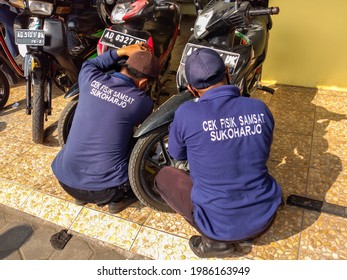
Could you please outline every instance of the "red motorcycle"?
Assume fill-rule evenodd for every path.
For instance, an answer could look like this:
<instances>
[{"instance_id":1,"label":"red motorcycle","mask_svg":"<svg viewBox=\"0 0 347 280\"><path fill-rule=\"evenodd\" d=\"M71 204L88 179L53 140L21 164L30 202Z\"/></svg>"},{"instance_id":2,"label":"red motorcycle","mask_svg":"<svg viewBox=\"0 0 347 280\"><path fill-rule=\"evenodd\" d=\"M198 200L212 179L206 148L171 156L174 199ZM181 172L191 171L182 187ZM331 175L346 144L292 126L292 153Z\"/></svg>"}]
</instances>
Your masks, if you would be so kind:
<instances>
[{"instance_id":1,"label":"red motorcycle","mask_svg":"<svg viewBox=\"0 0 347 280\"><path fill-rule=\"evenodd\" d=\"M20 82L24 82L24 74L21 65L18 64L15 59L12 55L5 41L5 29L0 19L0 110L5 106L8 100L10 92L10 86L18 84ZM10 1L12 6L20 8L24 8L23 2L19 1Z\"/></svg>"},{"instance_id":2,"label":"red motorcycle","mask_svg":"<svg viewBox=\"0 0 347 280\"><path fill-rule=\"evenodd\" d=\"M120 0L116 2L115 0L97 0L97 8L99 15L109 27L105 30L98 43L98 53L100 54L110 49L117 49L129 45L137 43L144 42L150 47L154 54L158 57L161 68L161 79L168 70L172 51L180 29L181 14L178 4L172 0L164 0L158 3L153 0ZM74 97L67 105L62 113L58 123L58 139L61 146L66 142L78 101L78 86L76 86L66 94L65 98ZM155 83L151 89L151 95L154 101L159 102L162 81Z\"/></svg>"}]
</instances>

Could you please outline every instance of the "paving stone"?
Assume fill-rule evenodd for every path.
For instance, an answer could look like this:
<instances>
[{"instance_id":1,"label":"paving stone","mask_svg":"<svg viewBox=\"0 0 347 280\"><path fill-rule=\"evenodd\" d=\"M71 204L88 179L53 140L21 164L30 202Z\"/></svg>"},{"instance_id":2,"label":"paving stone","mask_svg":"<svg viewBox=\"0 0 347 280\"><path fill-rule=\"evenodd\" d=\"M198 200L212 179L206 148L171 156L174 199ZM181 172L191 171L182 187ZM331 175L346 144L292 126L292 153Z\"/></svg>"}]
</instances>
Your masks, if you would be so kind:
<instances>
[{"instance_id":1,"label":"paving stone","mask_svg":"<svg viewBox=\"0 0 347 280\"><path fill-rule=\"evenodd\" d=\"M0 260L42 260L46 259L61 260L87 260L91 259L98 260L107 260L146 259L146 257L136 254L86 236L82 234L71 232L73 235L63 250L60 251L55 249L51 246L50 239L52 235L62 230L62 227L9 207L0 204Z\"/></svg>"},{"instance_id":2,"label":"paving stone","mask_svg":"<svg viewBox=\"0 0 347 280\"><path fill-rule=\"evenodd\" d=\"M5 214L4 213L0 213L0 232L2 229L3 228L7 225L7 222L5 218Z\"/></svg>"},{"instance_id":3,"label":"paving stone","mask_svg":"<svg viewBox=\"0 0 347 280\"><path fill-rule=\"evenodd\" d=\"M41 227L35 230L34 232L27 241L20 249L21 253L22 253L23 259L29 260L33 260L48 259L55 251L55 250L50 243L50 239L52 235L56 233L56 230L47 226Z\"/></svg>"},{"instance_id":4,"label":"paving stone","mask_svg":"<svg viewBox=\"0 0 347 280\"><path fill-rule=\"evenodd\" d=\"M0 249L1 251L9 249L14 249L18 248L24 244L27 240L33 233L33 228L28 223L24 223L22 222L18 224L12 222L7 225L1 230L0 241Z\"/></svg>"},{"instance_id":5,"label":"paving stone","mask_svg":"<svg viewBox=\"0 0 347 280\"><path fill-rule=\"evenodd\" d=\"M18 249L7 249L9 250L0 251L0 260L22 260L22 258L20 254Z\"/></svg>"}]
</instances>

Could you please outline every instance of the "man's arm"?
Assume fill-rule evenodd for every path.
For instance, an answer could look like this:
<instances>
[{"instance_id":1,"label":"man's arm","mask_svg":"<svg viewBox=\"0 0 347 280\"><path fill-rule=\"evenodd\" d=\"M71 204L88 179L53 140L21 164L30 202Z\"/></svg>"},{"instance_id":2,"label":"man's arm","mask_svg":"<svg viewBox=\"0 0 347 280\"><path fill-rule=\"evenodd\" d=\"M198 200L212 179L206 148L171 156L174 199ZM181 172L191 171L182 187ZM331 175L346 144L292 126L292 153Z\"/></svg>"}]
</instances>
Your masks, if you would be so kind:
<instances>
[{"instance_id":1,"label":"man's arm","mask_svg":"<svg viewBox=\"0 0 347 280\"><path fill-rule=\"evenodd\" d=\"M183 160L187 160L187 155L186 146L184 142L183 132L180 123L179 119L177 115L177 110L176 112L175 117L173 122L171 124L169 130L169 138L168 149L169 153L174 159L182 161Z\"/></svg>"},{"instance_id":2,"label":"man's arm","mask_svg":"<svg viewBox=\"0 0 347 280\"><path fill-rule=\"evenodd\" d=\"M119 49L117 50L110 50L92 59L85 61L83 64L81 71L85 72L88 71L97 70L104 73L105 72L109 70L113 67L114 68L116 63L123 57L129 56L133 53L140 50L147 50L147 47L143 44L134 44Z\"/></svg>"}]
</instances>

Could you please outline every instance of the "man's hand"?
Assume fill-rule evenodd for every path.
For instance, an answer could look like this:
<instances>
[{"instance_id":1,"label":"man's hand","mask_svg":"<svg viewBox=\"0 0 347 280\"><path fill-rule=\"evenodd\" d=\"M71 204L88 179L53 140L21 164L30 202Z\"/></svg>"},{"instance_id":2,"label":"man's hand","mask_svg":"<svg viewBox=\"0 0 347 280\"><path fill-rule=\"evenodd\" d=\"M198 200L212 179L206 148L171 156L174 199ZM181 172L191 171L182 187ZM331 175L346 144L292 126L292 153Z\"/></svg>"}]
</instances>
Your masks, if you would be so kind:
<instances>
[{"instance_id":1,"label":"man's hand","mask_svg":"<svg viewBox=\"0 0 347 280\"><path fill-rule=\"evenodd\" d=\"M143 50L147 51L151 51L145 43L140 43L138 44L128 45L128 46L121 48L116 51L118 56L120 57L124 56L128 56L128 57L133 53L137 51Z\"/></svg>"}]
</instances>

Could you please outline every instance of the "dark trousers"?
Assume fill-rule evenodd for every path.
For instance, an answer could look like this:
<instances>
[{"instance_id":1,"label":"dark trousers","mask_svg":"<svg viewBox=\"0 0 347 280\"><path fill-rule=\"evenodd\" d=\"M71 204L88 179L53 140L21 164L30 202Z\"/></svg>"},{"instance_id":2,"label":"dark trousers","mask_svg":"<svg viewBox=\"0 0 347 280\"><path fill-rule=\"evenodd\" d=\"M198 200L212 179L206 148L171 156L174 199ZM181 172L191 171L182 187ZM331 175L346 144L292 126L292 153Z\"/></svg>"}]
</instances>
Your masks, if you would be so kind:
<instances>
[{"instance_id":1,"label":"dark trousers","mask_svg":"<svg viewBox=\"0 0 347 280\"><path fill-rule=\"evenodd\" d=\"M181 215L201 234L203 241L208 243L219 242L233 243L240 242L247 240L251 240L261 235L266 232L271 225L274 219L275 215L273 216L264 228L264 229L254 236L248 237L244 240L230 241L220 241L212 239L204 235L204 234L199 228L194 221L193 210L193 205L191 199L192 181L189 174L186 172L170 166L167 166L162 169L158 173L154 180L160 194L167 204L176 212Z\"/></svg>"},{"instance_id":2,"label":"dark trousers","mask_svg":"<svg viewBox=\"0 0 347 280\"><path fill-rule=\"evenodd\" d=\"M191 199L192 181L188 173L184 171L170 166L167 166L160 170L160 171L155 178L155 183L161 196L170 207L176 212L182 216L200 233L202 237L205 242L213 242L214 240L204 235L194 221L193 210L193 205Z\"/></svg>"},{"instance_id":3,"label":"dark trousers","mask_svg":"<svg viewBox=\"0 0 347 280\"><path fill-rule=\"evenodd\" d=\"M108 188L104 190L96 191L91 191L78 189L70 187L59 181L59 182L62 187L69 195L78 200L84 201L90 203L96 204L99 206L103 206L110 203L119 200L124 197L125 193L131 191L129 184L125 183L119 186Z\"/></svg>"}]
</instances>

